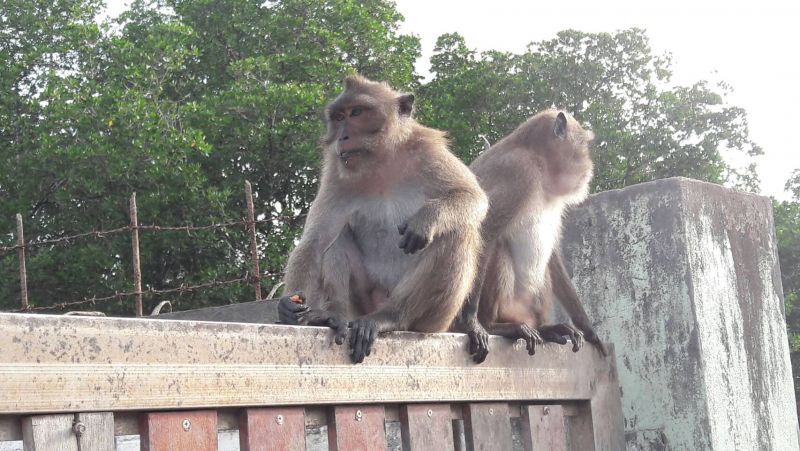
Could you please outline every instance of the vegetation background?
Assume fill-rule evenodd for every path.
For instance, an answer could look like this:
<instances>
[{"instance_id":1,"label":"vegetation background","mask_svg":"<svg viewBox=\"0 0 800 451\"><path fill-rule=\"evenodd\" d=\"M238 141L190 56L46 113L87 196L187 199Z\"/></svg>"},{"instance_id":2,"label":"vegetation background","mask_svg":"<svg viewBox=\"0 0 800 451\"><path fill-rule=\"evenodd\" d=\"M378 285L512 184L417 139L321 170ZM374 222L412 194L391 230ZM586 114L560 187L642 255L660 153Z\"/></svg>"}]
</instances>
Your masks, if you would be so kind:
<instances>
[{"instance_id":1,"label":"vegetation background","mask_svg":"<svg viewBox=\"0 0 800 451\"><path fill-rule=\"evenodd\" d=\"M758 181L752 166L740 172L725 164L723 153L735 153L747 160L762 151L749 137L746 111L725 101L731 87L700 80L686 87L672 82L671 57L652 52L645 32L637 28L597 34L565 29L552 39L531 43L522 54L494 51L478 53L458 34L440 35L431 62L431 78L426 82L414 69L421 52L418 37L399 33L403 18L391 2L380 0L136 0L119 18L103 20L101 0L3 0L0 25L0 247L16 244L15 213L23 214L27 241L34 242L127 225L129 195L137 192L140 224L201 225L241 219L244 215L243 181L252 181L259 217L285 219L258 223L262 271L266 288L276 283L316 189L319 156L316 144L321 132L320 109L339 89L344 74L355 71L417 93L417 118L424 124L448 131L454 151L468 164L488 141L496 141L533 113L553 105L568 110L595 132L596 192L670 176L685 176L758 192ZM123 234L36 248L27 258L29 296L34 307L132 290L130 237ZM147 233L140 237L144 288L162 289L239 277L249 269L244 227L212 231ZM793 197L774 206L796 391L800 384L800 171L786 185ZM251 300L251 286L228 286L170 297L178 310ZM16 252L0 253L0 310L19 307L19 276ZM89 307L131 316L131 299ZM145 297L145 312L162 299Z\"/></svg>"}]
</instances>

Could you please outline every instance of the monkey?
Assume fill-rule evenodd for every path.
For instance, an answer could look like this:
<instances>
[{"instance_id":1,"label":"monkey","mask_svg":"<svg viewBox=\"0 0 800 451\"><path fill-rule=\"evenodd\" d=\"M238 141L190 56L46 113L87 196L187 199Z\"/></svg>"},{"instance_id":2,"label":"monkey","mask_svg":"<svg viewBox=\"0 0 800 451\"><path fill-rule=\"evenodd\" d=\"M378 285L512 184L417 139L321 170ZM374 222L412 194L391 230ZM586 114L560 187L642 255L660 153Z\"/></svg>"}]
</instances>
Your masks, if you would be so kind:
<instances>
[{"instance_id":1,"label":"monkey","mask_svg":"<svg viewBox=\"0 0 800 451\"><path fill-rule=\"evenodd\" d=\"M546 110L530 118L509 135L480 154L470 166L489 198L490 208L481 230L485 249L479 260L478 276L460 317L460 328L469 334L471 356L478 364L488 356L488 333L515 339L524 338L528 354L533 355L537 346L546 341L566 344L566 336L570 336L575 352L582 346L584 338L606 355L606 349L594 331L563 264L559 246L564 211L587 198L594 169L588 146L594 138L592 131L584 130L575 119L560 111ZM549 324L554 297L559 300L574 324Z\"/></svg>"},{"instance_id":2,"label":"monkey","mask_svg":"<svg viewBox=\"0 0 800 451\"><path fill-rule=\"evenodd\" d=\"M326 131L320 142L323 159L319 190L309 210L300 240L289 256L285 273L285 293L301 293L300 304L285 296L277 302L280 323L328 326L334 330L334 342L343 345L348 333L352 361L360 364L370 353L375 339L379 333L401 330L427 332L446 331L460 311L475 279L481 241L479 227L488 209L488 201L475 176L450 150L444 132L423 126L412 117L414 94L397 92L387 84L352 75L344 80L344 89L325 109Z\"/></svg>"}]
</instances>

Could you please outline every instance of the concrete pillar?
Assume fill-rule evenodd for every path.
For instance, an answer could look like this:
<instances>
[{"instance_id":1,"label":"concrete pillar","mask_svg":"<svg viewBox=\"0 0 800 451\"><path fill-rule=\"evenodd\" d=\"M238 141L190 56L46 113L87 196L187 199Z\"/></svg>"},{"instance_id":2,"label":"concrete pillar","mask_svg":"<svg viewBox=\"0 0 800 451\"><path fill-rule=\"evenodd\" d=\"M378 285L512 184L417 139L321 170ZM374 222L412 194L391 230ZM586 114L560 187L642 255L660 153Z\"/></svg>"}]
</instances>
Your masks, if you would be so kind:
<instances>
[{"instance_id":1,"label":"concrete pillar","mask_svg":"<svg viewBox=\"0 0 800 451\"><path fill-rule=\"evenodd\" d=\"M570 213L566 221L563 245L565 261L600 336L615 344L628 450L798 450L798 431L773 218L770 199L684 178L671 178L594 195Z\"/></svg>"}]
</instances>

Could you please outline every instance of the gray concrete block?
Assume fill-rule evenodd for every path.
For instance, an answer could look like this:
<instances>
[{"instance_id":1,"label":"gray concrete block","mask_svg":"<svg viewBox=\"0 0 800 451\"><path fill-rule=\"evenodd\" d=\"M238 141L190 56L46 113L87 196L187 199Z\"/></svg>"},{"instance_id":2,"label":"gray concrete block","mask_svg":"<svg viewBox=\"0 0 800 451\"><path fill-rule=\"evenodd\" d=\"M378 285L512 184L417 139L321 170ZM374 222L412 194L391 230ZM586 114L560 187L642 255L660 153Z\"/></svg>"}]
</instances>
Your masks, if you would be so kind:
<instances>
[{"instance_id":1,"label":"gray concrete block","mask_svg":"<svg viewBox=\"0 0 800 451\"><path fill-rule=\"evenodd\" d=\"M565 224L563 246L565 261L588 312L602 338L615 344L628 449L717 450L798 450L798 431L772 212L770 199L688 179L672 178L597 194L570 212Z\"/></svg>"},{"instance_id":2,"label":"gray concrete block","mask_svg":"<svg viewBox=\"0 0 800 451\"><path fill-rule=\"evenodd\" d=\"M275 300L262 300L219 306L165 313L147 318L182 320L252 323L261 323L272 324L276 323L278 318Z\"/></svg>"}]
</instances>

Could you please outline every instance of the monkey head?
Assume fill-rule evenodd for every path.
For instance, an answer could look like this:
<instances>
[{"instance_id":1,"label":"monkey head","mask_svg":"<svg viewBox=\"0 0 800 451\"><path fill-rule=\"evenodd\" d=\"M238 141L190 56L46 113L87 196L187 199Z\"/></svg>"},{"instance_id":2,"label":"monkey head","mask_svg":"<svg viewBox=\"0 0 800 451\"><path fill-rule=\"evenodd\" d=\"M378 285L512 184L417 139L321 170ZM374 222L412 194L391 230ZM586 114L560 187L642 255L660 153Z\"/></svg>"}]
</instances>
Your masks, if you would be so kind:
<instances>
[{"instance_id":1,"label":"monkey head","mask_svg":"<svg viewBox=\"0 0 800 451\"><path fill-rule=\"evenodd\" d=\"M583 128L572 116L562 111L554 110L546 110L536 115L521 125L514 135L520 146L528 148L538 162L537 166L543 169L543 179L544 187L548 194L562 198L569 204L580 202L588 195L589 185L593 175L593 167L589 147L595 136L592 132Z\"/></svg>"},{"instance_id":2,"label":"monkey head","mask_svg":"<svg viewBox=\"0 0 800 451\"><path fill-rule=\"evenodd\" d=\"M413 121L412 115L414 95L397 92L384 83L375 82L354 74L344 80L344 91L335 98L325 109L325 121L328 129L320 143L325 155L325 160L332 166L336 167L341 177L347 178L369 173L371 169L381 164L408 139Z\"/></svg>"}]
</instances>

